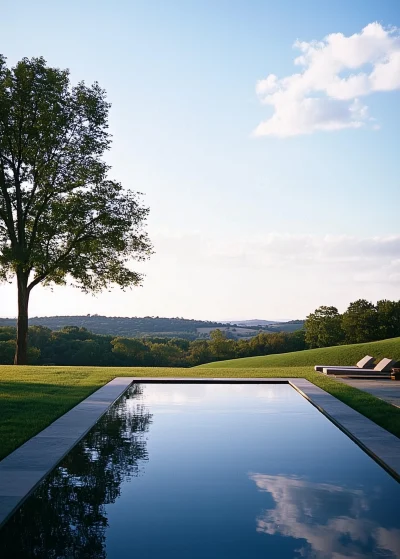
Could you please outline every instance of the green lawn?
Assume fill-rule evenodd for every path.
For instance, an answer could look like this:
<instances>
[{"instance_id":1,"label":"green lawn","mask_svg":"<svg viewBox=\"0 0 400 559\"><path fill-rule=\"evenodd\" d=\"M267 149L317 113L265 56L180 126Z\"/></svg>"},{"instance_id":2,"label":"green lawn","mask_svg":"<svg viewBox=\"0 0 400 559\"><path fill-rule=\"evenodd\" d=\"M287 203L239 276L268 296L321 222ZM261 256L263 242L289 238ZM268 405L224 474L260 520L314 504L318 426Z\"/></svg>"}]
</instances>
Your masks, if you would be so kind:
<instances>
[{"instance_id":1,"label":"green lawn","mask_svg":"<svg viewBox=\"0 0 400 559\"><path fill-rule=\"evenodd\" d=\"M319 386L391 432L400 438L400 410L370 395L312 371L310 367L266 368L198 368L192 369L146 368L56 367L26 367L0 366L0 459L44 428L94 391L116 376L130 376L217 377L304 377Z\"/></svg>"},{"instance_id":2,"label":"green lawn","mask_svg":"<svg viewBox=\"0 0 400 559\"><path fill-rule=\"evenodd\" d=\"M258 368L311 366L312 368L316 365L355 365L360 359L366 355L371 355L379 360L385 357L395 359L400 361L400 337L381 341L360 344L346 345L288 353L229 360L206 364L196 368Z\"/></svg>"}]
</instances>

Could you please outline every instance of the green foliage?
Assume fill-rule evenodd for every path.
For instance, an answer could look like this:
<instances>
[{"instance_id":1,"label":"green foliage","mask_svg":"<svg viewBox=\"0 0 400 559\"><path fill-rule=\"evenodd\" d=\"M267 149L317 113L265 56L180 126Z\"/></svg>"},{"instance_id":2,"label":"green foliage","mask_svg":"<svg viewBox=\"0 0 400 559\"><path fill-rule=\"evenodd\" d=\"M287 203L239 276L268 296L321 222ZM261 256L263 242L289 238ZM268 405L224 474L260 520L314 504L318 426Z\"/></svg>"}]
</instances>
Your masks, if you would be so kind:
<instances>
[{"instance_id":1,"label":"green foliage","mask_svg":"<svg viewBox=\"0 0 400 559\"><path fill-rule=\"evenodd\" d=\"M41 352L39 348L35 347L28 347L27 358L27 364L32 365L37 365L40 360Z\"/></svg>"},{"instance_id":2,"label":"green foliage","mask_svg":"<svg viewBox=\"0 0 400 559\"><path fill-rule=\"evenodd\" d=\"M6 341L0 341L0 364L8 365L13 363L16 346L16 341L15 337ZM40 360L41 352L39 348L35 347L29 347L27 354L27 360L28 364L33 365L37 364Z\"/></svg>"},{"instance_id":3,"label":"green foliage","mask_svg":"<svg viewBox=\"0 0 400 559\"><path fill-rule=\"evenodd\" d=\"M6 341L0 341L0 363L3 364L12 364L15 352L15 344L16 344L15 340L8 340Z\"/></svg>"},{"instance_id":4,"label":"green foliage","mask_svg":"<svg viewBox=\"0 0 400 559\"><path fill-rule=\"evenodd\" d=\"M381 338L388 338L397 336L400 332L400 301L379 300L376 305L376 308L378 316L379 330Z\"/></svg>"},{"instance_id":5,"label":"green foliage","mask_svg":"<svg viewBox=\"0 0 400 559\"><path fill-rule=\"evenodd\" d=\"M187 365L184 361L185 354L184 351L175 345L169 342L167 343L155 343L151 344L151 351L152 361L155 366L172 366L176 367Z\"/></svg>"},{"instance_id":6,"label":"green foliage","mask_svg":"<svg viewBox=\"0 0 400 559\"><path fill-rule=\"evenodd\" d=\"M376 307L371 303L362 299L356 301L351 303L342 318L342 327L345 334L346 341L350 343L357 343L370 341L379 339L380 335L379 328L379 319Z\"/></svg>"},{"instance_id":7,"label":"green foliage","mask_svg":"<svg viewBox=\"0 0 400 559\"><path fill-rule=\"evenodd\" d=\"M334 307L321 307L308 317L306 323L307 331L300 330L290 333L281 332L273 333L260 332L252 338L233 340L228 337L226 332L216 329L211 332L209 340L203 339L191 341L186 339L160 336L149 336L140 338L98 335L81 326L68 325L57 331L52 331L48 328L36 325L29 327L29 340L28 355L29 363L52 365L101 366L162 366L185 367L222 361L268 355L271 363L275 363L274 359L280 354L286 354L285 367L289 362L294 366L304 363L312 365L319 361L323 364L325 354L310 354L304 351L314 340L321 345L343 339L344 333L340 328L342 317ZM399 303L388 301L379 301L376 306L378 325L374 335L381 337L383 333L395 334L400 323L399 316ZM4 342L0 349L0 364L8 364L12 362L11 353L15 346L16 330L11 326L0 327L0 343ZM324 361L328 364L353 364L369 351L359 352L355 345L344 354L347 358L343 359L340 348ZM396 356L390 345L387 356ZM181 319L160 319L164 321ZM367 304L367 309L371 309L371 304ZM377 357L381 354L371 353ZM277 367L281 363L278 358Z\"/></svg>"},{"instance_id":8,"label":"green foliage","mask_svg":"<svg viewBox=\"0 0 400 559\"><path fill-rule=\"evenodd\" d=\"M18 280L19 318L17 344L25 347L19 354L22 361L26 356L26 339L29 293L38 283L63 285L69 280L84 291L99 291L114 284L123 288L140 283L143 277L128 266L128 260L143 260L151 254L151 244L143 228L149 210L141 205L139 195L107 177L110 169L103 159L104 152L110 148L111 139L108 129L108 105L105 92L97 83L87 87L82 81L73 87L70 82L68 70L48 67L43 58L23 59L13 67L8 68L4 57L0 55L0 278L6 280L16 275Z\"/></svg>"},{"instance_id":9,"label":"green foliage","mask_svg":"<svg viewBox=\"0 0 400 559\"><path fill-rule=\"evenodd\" d=\"M213 356L215 360L219 360L228 359L235 355L235 346L233 341L228 339L224 333L221 330L217 329L210 333L210 349Z\"/></svg>"},{"instance_id":10,"label":"green foliage","mask_svg":"<svg viewBox=\"0 0 400 559\"><path fill-rule=\"evenodd\" d=\"M14 327L6 327L2 326L4 327L0 327L0 341L3 341L16 340L16 328Z\"/></svg>"},{"instance_id":11,"label":"green foliage","mask_svg":"<svg viewBox=\"0 0 400 559\"><path fill-rule=\"evenodd\" d=\"M306 331L305 340L309 348L327 347L337 345L343 341L344 337L341 324L341 317L336 307L321 306L312 313L307 316L305 323L305 329Z\"/></svg>"},{"instance_id":12,"label":"green foliage","mask_svg":"<svg viewBox=\"0 0 400 559\"><path fill-rule=\"evenodd\" d=\"M219 330L212 331L210 340L198 340L192 341L176 338L169 339L161 337L130 338L96 335L85 328L74 326L67 326L56 332L41 326L31 326L28 330L28 363L33 364L80 366L163 366L186 367L219 360L246 356L293 351L304 348L304 332L300 331L291 333L269 334L262 333L250 340L230 340ZM12 364L12 352L15 348L16 330L11 327L0 327L0 360L0 364Z\"/></svg>"},{"instance_id":13,"label":"green foliage","mask_svg":"<svg viewBox=\"0 0 400 559\"><path fill-rule=\"evenodd\" d=\"M149 348L145 343L140 340L132 338L122 338L118 337L111 340L112 352L116 354L120 358L125 359L127 363L134 361L139 365L146 365L148 360Z\"/></svg>"},{"instance_id":14,"label":"green foliage","mask_svg":"<svg viewBox=\"0 0 400 559\"><path fill-rule=\"evenodd\" d=\"M375 305L365 300L361 299L351 303L345 313L341 316L335 307L322 306L308 316L305 322L305 341L309 348L327 347L344 343L360 343L400 336L400 301L381 300Z\"/></svg>"},{"instance_id":15,"label":"green foliage","mask_svg":"<svg viewBox=\"0 0 400 559\"><path fill-rule=\"evenodd\" d=\"M125 264L128 257L136 256L140 258L150 253L150 243L140 228L149 211L140 205L137 194L123 189L121 184L107 178L109 168L102 159L103 154L110 147L111 139L107 130L109 105L104 91L96 83L88 87L83 82L71 87L68 71L47 67L44 58L22 59L15 67L7 68L5 59L0 56L0 184L1 188L0 215L2 219L1 254L2 275L14 274L20 267L24 272L33 274L32 286L41 283L65 284L67 273L83 290L98 291L112 283L123 287L140 282L140 275L127 268Z\"/></svg>"},{"instance_id":16,"label":"green foliage","mask_svg":"<svg viewBox=\"0 0 400 559\"><path fill-rule=\"evenodd\" d=\"M169 340L169 344L175 346L184 351L188 351L190 347L190 342L187 340L185 339L173 338Z\"/></svg>"},{"instance_id":17,"label":"green foliage","mask_svg":"<svg viewBox=\"0 0 400 559\"><path fill-rule=\"evenodd\" d=\"M190 366L197 365L203 363L207 363L213 360L213 356L208 341L202 340L198 340L191 343L189 349L188 361ZM238 344L242 343L241 340Z\"/></svg>"},{"instance_id":18,"label":"green foliage","mask_svg":"<svg viewBox=\"0 0 400 559\"><path fill-rule=\"evenodd\" d=\"M260 328L252 327L239 328L213 321L205 321L193 319L187 319L176 317L132 317L104 316L96 314L90 315L37 317L30 318L29 324L46 327L52 330L59 330L68 325L83 327L92 332L98 334L126 337L134 337L155 336L169 338L175 337L181 339L194 340L199 338L198 329L208 330L230 327L230 331L239 338L258 334ZM281 323L275 327L274 332L285 331L287 325L295 327L300 330L303 323L292 324L288 323ZM0 326L16 326L16 319L0 318ZM272 327L265 333L271 333ZM208 338L208 334L204 334L204 338Z\"/></svg>"},{"instance_id":19,"label":"green foliage","mask_svg":"<svg viewBox=\"0 0 400 559\"><path fill-rule=\"evenodd\" d=\"M42 326L31 326L28 331L28 339L30 347L35 347L42 350L47 346L50 340L52 332L50 329Z\"/></svg>"}]
</instances>

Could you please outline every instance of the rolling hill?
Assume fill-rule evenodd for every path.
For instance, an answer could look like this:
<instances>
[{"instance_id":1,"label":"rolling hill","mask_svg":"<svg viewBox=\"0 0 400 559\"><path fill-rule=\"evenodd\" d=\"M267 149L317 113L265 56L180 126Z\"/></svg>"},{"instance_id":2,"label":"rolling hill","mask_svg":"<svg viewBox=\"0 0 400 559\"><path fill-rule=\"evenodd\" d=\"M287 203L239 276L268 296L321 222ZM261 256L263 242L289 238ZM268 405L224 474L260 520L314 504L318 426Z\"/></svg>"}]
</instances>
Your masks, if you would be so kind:
<instances>
[{"instance_id":1,"label":"rolling hill","mask_svg":"<svg viewBox=\"0 0 400 559\"><path fill-rule=\"evenodd\" d=\"M353 365L359 360L367 354L373 356L378 360L384 357L400 360L400 338L394 338L380 341L357 344L337 346L296 352L244 358L208 363L196 368L279 368L321 365Z\"/></svg>"},{"instance_id":2,"label":"rolling hill","mask_svg":"<svg viewBox=\"0 0 400 559\"><path fill-rule=\"evenodd\" d=\"M211 331L217 329L223 330L227 336L233 339L250 338L258 334L260 330L269 333L284 331L290 332L301 328L303 323L275 323L270 327L262 326L242 326L221 322L190 319L179 317L170 318L154 316L138 317L113 317L91 314L78 316L65 316L33 317L29 319L29 325L43 326L55 330L59 330L66 326L75 326L82 327L96 334L130 337L144 337L185 338L191 340L208 338ZM0 326L16 327L16 319L6 318L0 318Z\"/></svg>"}]
</instances>

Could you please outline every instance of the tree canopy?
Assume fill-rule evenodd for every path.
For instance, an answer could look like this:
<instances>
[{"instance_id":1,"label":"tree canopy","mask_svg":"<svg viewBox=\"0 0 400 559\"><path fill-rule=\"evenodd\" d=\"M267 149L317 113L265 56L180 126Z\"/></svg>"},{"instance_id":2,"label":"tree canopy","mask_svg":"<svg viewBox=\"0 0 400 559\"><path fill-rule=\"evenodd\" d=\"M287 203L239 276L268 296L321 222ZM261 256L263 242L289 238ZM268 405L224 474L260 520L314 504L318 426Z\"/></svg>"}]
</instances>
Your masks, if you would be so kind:
<instances>
[{"instance_id":1,"label":"tree canopy","mask_svg":"<svg viewBox=\"0 0 400 559\"><path fill-rule=\"evenodd\" d=\"M379 332L379 319L376 306L362 298L351 303L342 318L342 327L347 339L350 343L355 343L371 341L377 338L377 332Z\"/></svg>"},{"instance_id":2,"label":"tree canopy","mask_svg":"<svg viewBox=\"0 0 400 559\"><path fill-rule=\"evenodd\" d=\"M9 280L16 277L18 289L18 330L16 363L26 363L29 294L33 287L41 283L63 285L69 281L86 292L97 292L111 285L117 285L123 288L141 283L142 275L131 269L130 261L146 259L152 252L150 240L143 229L149 210L142 205L139 193L123 187L120 183L109 178L110 168L102 158L111 145L111 137L108 131L109 104L104 90L96 83L87 87L83 81L73 86L70 81L69 71L47 66L43 58L23 59L13 67L8 68L4 56L0 55L0 279Z\"/></svg>"},{"instance_id":3,"label":"tree canopy","mask_svg":"<svg viewBox=\"0 0 400 559\"><path fill-rule=\"evenodd\" d=\"M342 344L361 343L400 336L400 301L379 300L376 305L364 299L360 299L350 303L346 311L341 315L335 307L321 306L308 316L305 322L305 342L309 348L325 347Z\"/></svg>"},{"instance_id":4,"label":"tree canopy","mask_svg":"<svg viewBox=\"0 0 400 559\"><path fill-rule=\"evenodd\" d=\"M325 347L337 345L344 340L344 335L341 324L342 318L335 306L321 306L312 313L308 315L305 323L306 333L305 339L307 344L311 348Z\"/></svg>"}]
</instances>

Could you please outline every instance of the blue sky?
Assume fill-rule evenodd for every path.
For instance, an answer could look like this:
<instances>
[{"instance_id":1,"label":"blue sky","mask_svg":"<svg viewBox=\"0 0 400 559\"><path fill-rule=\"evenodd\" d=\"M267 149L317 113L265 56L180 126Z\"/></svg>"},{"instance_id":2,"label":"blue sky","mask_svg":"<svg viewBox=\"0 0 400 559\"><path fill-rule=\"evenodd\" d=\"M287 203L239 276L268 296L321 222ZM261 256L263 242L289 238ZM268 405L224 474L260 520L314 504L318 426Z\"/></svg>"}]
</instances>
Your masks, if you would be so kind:
<instances>
[{"instance_id":1,"label":"blue sky","mask_svg":"<svg viewBox=\"0 0 400 559\"><path fill-rule=\"evenodd\" d=\"M311 44L337 32L348 38L376 21L383 30L400 26L399 1L223 1L88 1L32 2L16 0L13 5L0 1L7 25L2 27L0 50L12 64L22 57L43 55L50 65L70 68L72 81L100 82L112 104L109 126L115 140L107 158L113 167L111 175L129 188L143 192L151 211L148 229L157 251L150 261L138 267L147 275L143 287L127 293L116 291L93 298L72 289L36 289L31 300L31 315L93 313L130 316L151 315L225 319L301 317L322 304L333 304L343 310L350 301L360 297L373 300L400 297L399 175L398 152L400 121L400 87L370 79L371 92L331 94L332 84L317 86L291 105L292 91L281 81L277 89L288 88L286 98L275 106L268 83L262 82L257 95L256 84L273 74L279 80L308 70L293 63L300 52L292 47L296 40ZM344 61L339 78L370 71L378 55L385 61L386 52L373 43L371 58L358 67ZM322 96L331 102L320 119L308 120L303 104ZM3 316L15 316L16 302L14 286L0 286ZM276 111L283 119L264 128L263 136L253 134L259 125L273 116ZM357 56L370 48L360 37ZM352 56L351 48L345 43L339 57ZM326 111L333 111L334 122L326 120ZM371 41L381 32L374 27ZM391 31L393 45L397 35Z\"/></svg>"}]
</instances>

